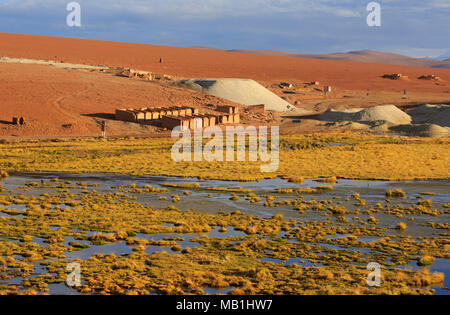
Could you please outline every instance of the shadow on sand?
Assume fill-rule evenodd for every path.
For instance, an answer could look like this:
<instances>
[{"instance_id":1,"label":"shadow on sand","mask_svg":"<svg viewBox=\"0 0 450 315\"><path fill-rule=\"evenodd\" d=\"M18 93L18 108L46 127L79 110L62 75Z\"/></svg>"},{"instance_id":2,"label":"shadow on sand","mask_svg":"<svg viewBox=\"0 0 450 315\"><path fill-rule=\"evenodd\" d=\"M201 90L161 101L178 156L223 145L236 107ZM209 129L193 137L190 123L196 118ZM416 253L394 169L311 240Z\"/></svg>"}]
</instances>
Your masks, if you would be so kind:
<instances>
[{"instance_id":1,"label":"shadow on sand","mask_svg":"<svg viewBox=\"0 0 450 315\"><path fill-rule=\"evenodd\" d=\"M161 122L158 120L147 121L131 122L126 121L116 120L115 115L110 113L93 113L91 114L83 114L82 116L95 118L96 119L100 119L105 120L114 121L132 124L144 125L148 125L157 127L161 127Z\"/></svg>"}]
</instances>

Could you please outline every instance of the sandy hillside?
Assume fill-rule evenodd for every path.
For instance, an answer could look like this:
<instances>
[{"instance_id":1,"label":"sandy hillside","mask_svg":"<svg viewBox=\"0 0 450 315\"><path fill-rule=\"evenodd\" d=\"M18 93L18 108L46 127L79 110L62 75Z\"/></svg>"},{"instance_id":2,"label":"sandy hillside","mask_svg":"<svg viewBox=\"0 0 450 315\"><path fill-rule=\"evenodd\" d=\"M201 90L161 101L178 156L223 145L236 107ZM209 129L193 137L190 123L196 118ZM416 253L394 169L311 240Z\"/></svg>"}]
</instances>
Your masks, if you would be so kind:
<instances>
[{"instance_id":1,"label":"sandy hillside","mask_svg":"<svg viewBox=\"0 0 450 315\"><path fill-rule=\"evenodd\" d=\"M305 112L319 115L329 109L365 108L385 104L401 105L434 103L441 104L450 102L450 70L340 61L235 53L214 50L171 47L25 35L0 34L0 136L25 136L100 135L99 119L108 119L108 135L159 135L162 131L155 127L114 121L112 115L116 108L133 108L182 105L197 106L207 109L207 105L230 104L235 103L187 89L178 87L169 82L132 79L117 76L111 73L99 73L105 67L128 67L181 78L248 78L256 81L299 109L289 114L262 116L255 115L241 121L245 123L276 123L290 132L306 132L328 130L322 123L295 116ZM17 59L10 59L2 57L42 60L51 60L51 63L17 63ZM13 116L26 118L26 126L15 126L10 123ZM382 74L401 73L406 76L399 80L384 79ZM416 79L425 74L432 74L440 77L440 81ZM324 95L323 88L326 84L333 87L332 94ZM293 83L291 88L280 88L280 82ZM310 86L304 82L320 81L320 85ZM292 123L293 119L302 118L302 124ZM82 68L77 70L66 69L69 63L74 64L68 66ZM96 67L80 67L77 63ZM403 95L404 88L408 91L408 96Z\"/></svg>"},{"instance_id":2,"label":"sandy hillside","mask_svg":"<svg viewBox=\"0 0 450 315\"><path fill-rule=\"evenodd\" d=\"M168 47L150 45L63 38L0 33L0 56L53 60L94 65L101 64L111 66L129 67L188 78L219 78L226 77L249 78L256 80L262 83L283 80L319 81L324 84L350 90L395 91L406 89L412 92L445 93L450 91L450 70L353 62L346 61L324 60L227 52L216 50ZM447 83L439 84L429 81L417 80L417 77L425 74L433 74L439 76ZM408 76L411 80L400 80L396 81L380 78L384 74L391 74L398 73ZM163 63L159 62L162 57Z\"/></svg>"},{"instance_id":3,"label":"sandy hillside","mask_svg":"<svg viewBox=\"0 0 450 315\"><path fill-rule=\"evenodd\" d=\"M196 106L207 104L233 104L233 103L193 91L167 86L154 82L129 79L108 74L87 71L63 69L45 65L21 64L12 64L0 63L0 84L1 88L0 99L1 108L0 115L0 135L100 135L100 128L95 119L110 119L116 108L140 108L144 107L185 105ZM150 133L155 130L151 126L141 127L136 124L117 122L110 120L108 131L110 135ZM12 117L24 117L27 122L25 126L15 126L10 123Z\"/></svg>"},{"instance_id":4,"label":"sandy hillside","mask_svg":"<svg viewBox=\"0 0 450 315\"><path fill-rule=\"evenodd\" d=\"M414 66L436 68L443 68L450 69L450 59L441 61L437 60L420 58L415 58L402 55L369 50L355 51L343 53L321 54L288 53L278 51L256 50L231 50L234 52L251 53L278 56L287 56L301 58L326 59L327 60L341 60L361 62L376 63L398 65Z\"/></svg>"}]
</instances>

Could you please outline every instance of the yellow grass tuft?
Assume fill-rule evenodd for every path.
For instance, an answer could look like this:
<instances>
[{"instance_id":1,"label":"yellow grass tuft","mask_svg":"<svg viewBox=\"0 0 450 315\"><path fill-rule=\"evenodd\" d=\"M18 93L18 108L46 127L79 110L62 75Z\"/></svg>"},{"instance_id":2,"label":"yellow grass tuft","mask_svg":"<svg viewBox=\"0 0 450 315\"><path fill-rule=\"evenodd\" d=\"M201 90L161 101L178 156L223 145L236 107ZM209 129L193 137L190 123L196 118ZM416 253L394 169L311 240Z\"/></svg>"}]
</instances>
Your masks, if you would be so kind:
<instances>
[{"instance_id":1,"label":"yellow grass tuft","mask_svg":"<svg viewBox=\"0 0 450 315\"><path fill-rule=\"evenodd\" d=\"M407 224L403 222L401 222L397 224L396 228L397 230L401 230L403 231L407 229Z\"/></svg>"},{"instance_id":2,"label":"yellow grass tuft","mask_svg":"<svg viewBox=\"0 0 450 315\"><path fill-rule=\"evenodd\" d=\"M419 259L418 264L420 266L428 266L432 265L435 261L435 258L431 256L427 255L425 255Z\"/></svg>"},{"instance_id":3,"label":"yellow grass tuft","mask_svg":"<svg viewBox=\"0 0 450 315\"><path fill-rule=\"evenodd\" d=\"M407 195L406 194L402 189L393 189L391 190L387 190L386 192L386 196L392 198L403 198Z\"/></svg>"}]
</instances>

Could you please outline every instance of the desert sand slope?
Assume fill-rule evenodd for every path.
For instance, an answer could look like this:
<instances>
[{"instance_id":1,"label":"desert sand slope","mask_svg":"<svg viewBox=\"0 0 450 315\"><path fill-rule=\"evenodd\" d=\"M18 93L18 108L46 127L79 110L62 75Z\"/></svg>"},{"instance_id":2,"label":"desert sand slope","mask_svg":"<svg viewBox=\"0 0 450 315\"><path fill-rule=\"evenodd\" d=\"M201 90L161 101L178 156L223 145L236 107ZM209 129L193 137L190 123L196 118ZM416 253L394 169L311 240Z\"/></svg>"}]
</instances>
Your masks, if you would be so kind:
<instances>
[{"instance_id":1,"label":"desert sand slope","mask_svg":"<svg viewBox=\"0 0 450 315\"><path fill-rule=\"evenodd\" d=\"M436 69L344 61L310 59L281 56L270 56L202 49L169 47L140 44L136 44L26 35L8 34L2 33L0 37L0 56L61 61L77 64L102 65L121 67L128 67L176 76L180 78L249 78L262 83L280 80L297 80L303 82L318 80L324 85L329 85L349 90L392 91L402 91L407 88L408 92L441 93L449 93L450 69ZM409 81L382 79L382 74L400 73L409 77ZM425 74L433 74L442 78L443 82L439 84L431 81L418 80L416 78ZM162 57L163 63L159 62Z\"/></svg>"},{"instance_id":2,"label":"desert sand slope","mask_svg":"<svg viewBox=\"0 0 450 315\"><path fill-rule=\"evenodd\" d=\"M47 135L51 136L64 135L100 135L100 128L96 120L105 118L110 119L116 108L136 108L160 106L197 106L227 104L234 105L234 103L193 91L159 84L155 82L136 80L95 72L59 68L45 65L6 63L0 63L0 135L37 136ZM147 134L152 131L135 124L118 122L109 120L108 125L108 135L139 134L143 133ZM11 124L12 117L24 117L26 121L26 126L16 126Z\"/></svg>"},{"instance_id":3,"label":"desert sand slope","mask_svg":"<svg viewBox=\"0 0 450 315\"><path fill-rule=\"evenodd\" d=\"M253 80L249 79L195 79L179 80L177 83L179 86L194 90L202 93L219 97L244 105L252 105L265 104L266 111L267 110L282 112L291 110L293 106Z\"/></svg>"}]
</instances>

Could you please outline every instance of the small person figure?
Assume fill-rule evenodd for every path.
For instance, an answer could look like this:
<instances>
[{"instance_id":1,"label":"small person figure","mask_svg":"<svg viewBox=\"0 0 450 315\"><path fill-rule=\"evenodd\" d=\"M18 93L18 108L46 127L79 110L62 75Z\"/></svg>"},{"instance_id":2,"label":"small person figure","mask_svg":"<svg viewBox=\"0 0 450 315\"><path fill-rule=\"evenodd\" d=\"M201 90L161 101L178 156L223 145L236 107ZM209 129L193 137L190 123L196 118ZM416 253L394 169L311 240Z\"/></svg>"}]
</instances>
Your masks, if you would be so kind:
<instances>
[{"instance_id":1,"label":"small person figure","mask_svg":"<svg viewBox=\"0 0 450 315\"><path fill-rule=\"evenodd\" d=\"M403 91L403 95L402 99L407 99L408 98L407 94L407 90L406 89Z\"/></svg>"},{"instance_id":2,"label":"small person figure","mask_svg":"<svg viewBox=\"0 0 450 315\"><path fill-rule=\"evenodd\" d=\"M163 61L161 57L159 62L162 63Z\"/></svg>"},{"instance_id":3,"label":"small person figure","mask_svg":"<svg viewBox=\"0 0 450 315\"><path fill-rule=\"evenodd\" d=\"M106 121L102 121L101 124L102 137L105 138L106 136L106 127L107 123Z\"/></svg>"}]
</instances>

